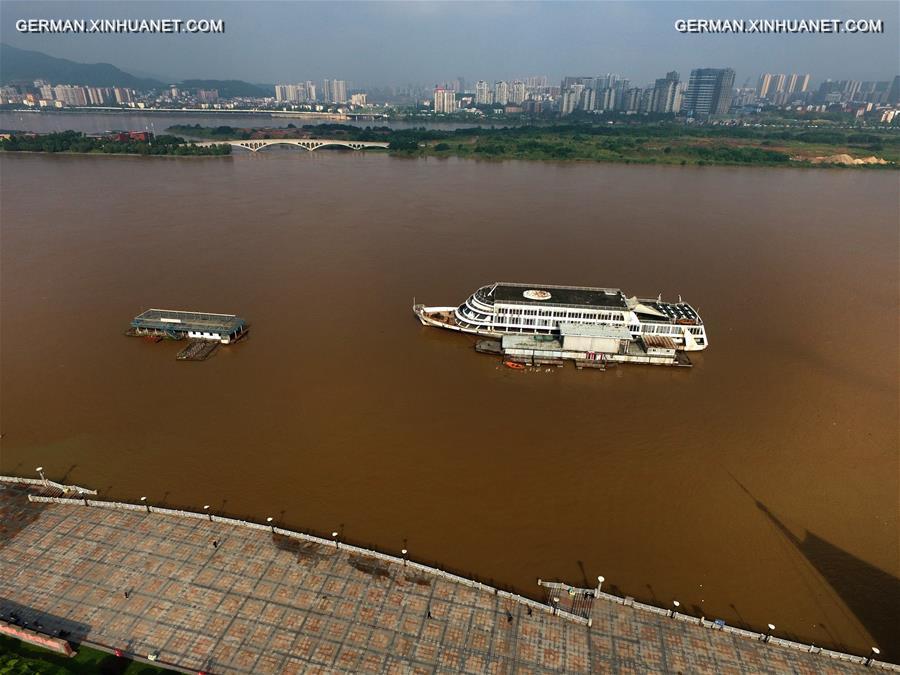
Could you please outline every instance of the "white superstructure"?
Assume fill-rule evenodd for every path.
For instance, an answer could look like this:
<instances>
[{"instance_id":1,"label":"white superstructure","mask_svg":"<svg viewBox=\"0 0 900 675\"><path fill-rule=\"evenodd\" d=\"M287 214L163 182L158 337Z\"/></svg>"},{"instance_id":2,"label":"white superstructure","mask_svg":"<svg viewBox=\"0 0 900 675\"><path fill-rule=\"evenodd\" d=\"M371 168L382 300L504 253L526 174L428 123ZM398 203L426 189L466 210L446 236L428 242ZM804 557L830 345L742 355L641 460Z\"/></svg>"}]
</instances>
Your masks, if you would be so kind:
<instances>
[{"instance_id":1,"label":"white superstructure","mask_svg":"<svg viewBox=\"0 0 900 675\"><path fill-rule=\"evenodd\" d=\"M661 298L647 299L628 297L619 289L496 282L478 289L459 306L428 307L415 304L414 311L423 324L491 337L500 337L510 333L560 335L560 324L574 324L622 327L635 339L642 337L657 337L671 339L677 350L696 351L705 349L708 345L704 324L696 310L687 302L663 302Z\"/></svg>"}]
</instances>

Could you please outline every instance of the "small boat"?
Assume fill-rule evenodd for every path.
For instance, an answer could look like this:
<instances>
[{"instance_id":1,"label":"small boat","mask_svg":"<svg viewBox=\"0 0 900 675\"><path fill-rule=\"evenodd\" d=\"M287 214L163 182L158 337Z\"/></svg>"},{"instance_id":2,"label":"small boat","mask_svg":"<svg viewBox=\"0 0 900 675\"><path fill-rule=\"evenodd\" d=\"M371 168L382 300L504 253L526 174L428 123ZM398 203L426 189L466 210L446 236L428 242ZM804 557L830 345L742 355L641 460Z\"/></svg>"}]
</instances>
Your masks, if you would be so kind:
<instances>
[{"instance_id":1,"label":"small boat","mask_svg":"<svg viewBox=\"0 0 900 675\"><path fill-rule=\"evenodd\" d=\"M527 367L523 364L508 360L506 360L502 363L507 367L513 369L521 370Z\"/></svg>"}]
</instances>

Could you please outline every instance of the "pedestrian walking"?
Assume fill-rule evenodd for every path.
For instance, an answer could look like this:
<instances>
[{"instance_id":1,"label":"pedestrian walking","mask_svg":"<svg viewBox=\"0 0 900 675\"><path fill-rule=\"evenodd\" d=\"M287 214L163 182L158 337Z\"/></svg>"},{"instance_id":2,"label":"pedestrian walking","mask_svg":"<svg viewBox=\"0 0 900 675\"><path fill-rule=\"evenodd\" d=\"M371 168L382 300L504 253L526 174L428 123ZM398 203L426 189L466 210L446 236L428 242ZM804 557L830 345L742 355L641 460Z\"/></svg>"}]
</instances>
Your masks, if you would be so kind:
<instances>
[{"instance_id":1,"label":"pedestrian walking","mask_svg":"<svg viewBox=\"0 0 900 675\"><path fill-rule=\"evenodd\" d=\"M215 550L218 546L218 542L217 540L213 540L212 544Z\"/></svg>"}]
</instances>

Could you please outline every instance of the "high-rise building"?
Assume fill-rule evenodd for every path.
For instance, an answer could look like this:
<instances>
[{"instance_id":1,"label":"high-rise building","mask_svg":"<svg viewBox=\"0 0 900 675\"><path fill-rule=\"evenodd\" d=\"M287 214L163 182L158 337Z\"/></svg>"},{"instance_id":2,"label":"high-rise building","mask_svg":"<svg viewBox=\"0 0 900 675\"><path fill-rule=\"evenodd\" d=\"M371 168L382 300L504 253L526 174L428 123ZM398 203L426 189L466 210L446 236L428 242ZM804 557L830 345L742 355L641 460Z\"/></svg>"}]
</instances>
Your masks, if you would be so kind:
<instances>
[{"instance_id":1,"label":"high-rise building","mask_svg":"<svg viewBox=\"0 0 900 675\"><path fill-rule=\"evenodd\" d=\"M810 74L800 74L796 73L788 74L780 74L764 73L760 78L758 88L758 97L773 100L777 99L786 100L791 94L807 92L809 83ZM780 98L778 94L784 94Z\"/></svg>"},{"instance_id":2,"label":"high-rise building","mask_svg":"<svg viewBox=\"0 0 900 675\"><path fill-rule=\"evenodd\" d=\"M642 90L638 88L631 88L624 91L618 109L627 113L633 113L639 111L641 99L642 94Z\"/></svg>"},{"instance_id":3,"label":"high-rise building","mask_svg":"<svg viewBox=\"0 0 900 675\"><path fill-rule=\"evenodd\" d=\"M328 103L333 102L333 98L332 85L330 80L324 78L322 85L322 101Z\"/></svg>"},{"instance_id":4,"label":"high-rise building","mask_svg":"<svg viewBox=\"0 0 900 675\"><path fill-rule=\"evenodd\" d=\"M507 82L503 81L496 81L494 87L494 104L506 106L509 101L509 86Z\"/></svg>"},{"instance_id":5,"label":"high-rise building","mask_svg":"<svg viewBox=\"0 0 900 675\"><path fill-rule=\"evenodd\" d=\"M733 70L729 68L720 69L716 68L702 68L692 70L687 88L682 101L682 112L692 117L700 117L726 114L730 106L735 75Z\"/></svg>"},{"instance_id":6,"label":"high-rise building","mask_svg":"<svg viewBox=\"0 0 900 675\"><path fill-rule=\"evenodd\" d=\"M196 93L196 97L199 102L204 103L214 103L218 101L219 95L217 89L198 89Z\"/></svg>"},{"instance_id":7,"label":"high-rise building","mask_svg":"<svg viewBox=\"0 0 900 675\"><path fill-rule=\"evenodd\" d=\"M288 90L289 85L275 84L274 89L275 98L276 102L286 102L290 100Z\"/></svg>"},{"instance_id":8,"label":"high-rise building","mask_svg":"<svg viewBox=\"0 0 900 675\"><path fill-rule=\"evenodd\" d=\"M434 113L452 113L456 111L457 107L456 95L453 90L441 87L437 87L434 91Z\"/></svg>"},{"instance_id":9,"label":"high-rise building","mask_svg":"<svg viewBox=\"0 0 900 675\"><path fill-rule=\"evenodd\" d=\"M61 101L67 105L76 106L87 106L87 90L83 87L68 85L58 85L54 87L54 95L55 99Z\"/></svg>"},{"instance_id":10,"label":"high-rise building","mask_svg":"<svg viewBox=\"0 0 900 675\"><path fill-rule=\"evenodd\" d=\"M900 76L895 76L892 81L887 93L886 100L887 103L893 105L900 103Z\"/></svg>"},{"instance_id":11,"label":"high-rise building","mask_svg":"<svg viewBox=\"0 0 900 675\"><path fill-rule=\"evenodd\" d=\"M793 73L788 76L785 86L785 90L787 93L791 93L795 92L799 79L800 75Z\"/></svg>"},{"instance_id":12,"label":"high-rise building","mask_svg":"<svg viewBox=\"0 0 900 675\"><path fill-rule=\"evenodd\" d=\"M132 93L131 89L115 87L117 88L113 88L113 94L116 101L118 104L131 103L133 100Z\"/></svg>"},{"instance_id":13,"label":"high-rise building","mask_svg":"<svg viewBox=\"0 0 900 675\"><path fill-rule=\"evenodd\" d=\"M87 87L88 101L90 105L104 105L106 102L106 90L98 87Z\"/></svg>"},{"instance_id":14,"label":"high-rise building","mask_svg":"<svg viewBox=\"0 0 900 675\"><path fill-rule=\"evenodd\" d=\"M667 73L665 78L656 79L651 99L649 112L664 113L675 113L679 112L682 102L681 100L683 91L679 79L679 73L675 71L671 71Z\"/></svg>"},{"instance_id":15,"label":"high-rise building","mask_svg":"<svg viewBox=\"0 0 900 675\"><path fill-rule=\"evenodd\" d=\"M773 75L772 82L772 86L775 93L780 93L785 91L786 76L783 74L777 74Z\"/></svg>"},{"instance_id":16,"label":"high-rise building","mask_svg":"<svg viewBox=\"0 0 900 675\"><path fill-rule=\"evenodd\" d=\"M566 87L562 92L560 102L560 115L566 115L570 114L575 110L584 107L584 103L587 97L585 95L587 89L584 84L577 83Z\"/></svg>"},{"instance_id":17,"label":"high-rise building","mask_svg":"<svg viewBox=\"0 0 900 675\"><path fill-rule=\"evenodd\" d=\"M525 83L519 80L515 80L512 85L510 97L510 101L514 104L518 105L524 102L526 98L526 88Z\"/></svg>"},{"instance_id":18,"label":"high-rise building","mask_svg":"<svg viewBox=\"0 0 900 675\"><path fill-rule=\"evenodd\" d=\"M332 88L333 102L338 103L344 103L348 101L346 81L342 80L332 80Z\"/></svg>"},{"instance_id":19,"label":"high-rise building","mask_svg":"<svg viewBox=\"0 0 900 675\"><path fill-rule=\"evenodd\" d=\"M350 95L350 102L352 106L358 106L362 107L367 105L367 94L359 92Z\"/></svg>"},{"instance_id":20,"label":"high-rise building","mask_svg":"<svg viewBox=\"0 0 900 675\"><path fill-rule=\"evenodd\" d=\"M475 101L476 105L489 105L493 103L493 93L489 84L486 81L480 80L476 83L475 90Z\"/></svg>"},{"instance_id":21,"label":"high-rise building","mask_svg":"<svg viewBox=\"0 0 900 675\"><path fill-rule=\"evenodd\" d=\"M316 90L316 85L311 81L306 81L305 85L307 96L308 101L317 101Z\"/></svg>"}]
</instances>

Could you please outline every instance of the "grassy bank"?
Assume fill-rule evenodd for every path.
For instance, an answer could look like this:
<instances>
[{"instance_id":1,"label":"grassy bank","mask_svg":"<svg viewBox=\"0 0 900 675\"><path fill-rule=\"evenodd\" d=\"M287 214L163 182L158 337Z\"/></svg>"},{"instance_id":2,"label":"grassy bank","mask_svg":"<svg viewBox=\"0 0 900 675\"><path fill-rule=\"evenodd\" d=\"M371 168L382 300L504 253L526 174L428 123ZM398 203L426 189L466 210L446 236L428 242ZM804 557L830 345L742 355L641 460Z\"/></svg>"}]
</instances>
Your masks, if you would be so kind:
<instances>
[{"instance_id":1,"label":"grassy bank","mask_svg":"<svg viewBox=\"0 0 900 675\"><path fill-rule=\"evenodd\" d=\"M76 656L71 658L0 635L0 673L13 675L162 675L175 672L169 670L134 661L88 647L80 647Z\"/></svg>"},{"instance_id":2,"label":"grassy bank","mask_svg":"<svg viewBox=\"0 0 900 675\"><path fill-rule=\"evenodd\" d=\"M118 140L114 137L103 137L87 136L79 132L66 131L56 133L40 134L15 133L6 138L0 139L0 150L8 152L27 152L159 156L217 156L230 154L232 147L226 144L199 148L180 137L168 135L159 136L146 141L138 140Z\"/></svg>"},{"instance_id":3,"label":"grassy bank","mask_svg":"<svg viewBox=\"0 0 900 675\"><path fill-rule=\"evenodd\" d=\"M896 168L900 163L900 131L863 131L848 129L719 127L686 125L668 122L656 124L552 124L495 128L468 128L455 130L419 129L392 129L388 127L359 127L337 124L327 124L266 128L206 127L187 125L171 127L167 131L213 140L299 138L331 138L343 140L387 141L394 155L534 160L610 162L651 164L709 165L814 166L830 166L829 158L845 155L852 159L874 157L885 162L865 166Z\"/></svg>"}]
</instances>

